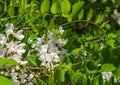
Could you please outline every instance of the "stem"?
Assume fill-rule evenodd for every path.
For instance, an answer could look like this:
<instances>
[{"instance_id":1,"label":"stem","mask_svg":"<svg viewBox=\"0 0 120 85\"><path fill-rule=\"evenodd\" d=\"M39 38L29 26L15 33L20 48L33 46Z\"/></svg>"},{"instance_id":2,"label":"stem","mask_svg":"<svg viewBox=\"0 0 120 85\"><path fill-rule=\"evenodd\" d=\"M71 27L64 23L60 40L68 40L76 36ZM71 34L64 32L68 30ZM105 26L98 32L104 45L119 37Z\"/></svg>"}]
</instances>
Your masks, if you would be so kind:
<instances>
[{"instance_id":1,"label":"stem","mask_svg":"<svg viewBox=\"0 0 120 85\"><path fill-rule=\"evenodd\" d=\"M53 70L51 66L50 71L49 80L49 84L47 85L54 85L54 71L53 73L54 69Z\"/></svg>"},{"instance_id":2,"label":"stem","mask_svg":"<svg viewBox=\"0 0 120 85\"><path fill-rule=\"evenodd\" d=\"M78 22L86 22L94 25L98 27L99 28L101 27L93 22L85 20L74 20L76 21L71 21L71 22L60 25L61 26L63 27L70 24Z\"/></svg>"},{"instance_id":3,"label":"stem","mask_svg":"<svg viewBox=\"0 0 120 85\"><path fill-rule=\"evenodd\" d=\"M41 68L33 67L29 67L29 69L34 70L46 70L50 68Z\"/></svg>"},{"instance_id":4,"label":"stem","mask_svg":"<svg viewBox=\"0 0 120 85\"><path fill-rule=\"evenodd\" d=\"M9 17L0 19L1 21L5 21L12 18L16 18L18 16L13 16Z\"/></svg>"}]
</instances>

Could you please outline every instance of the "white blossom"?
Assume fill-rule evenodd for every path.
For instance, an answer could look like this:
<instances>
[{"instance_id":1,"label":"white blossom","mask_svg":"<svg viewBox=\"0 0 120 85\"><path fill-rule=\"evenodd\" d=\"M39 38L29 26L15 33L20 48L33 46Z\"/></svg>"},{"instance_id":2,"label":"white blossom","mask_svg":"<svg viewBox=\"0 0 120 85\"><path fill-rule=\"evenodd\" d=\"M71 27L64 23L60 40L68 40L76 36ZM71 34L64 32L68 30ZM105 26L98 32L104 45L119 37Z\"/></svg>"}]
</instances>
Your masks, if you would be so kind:
<instances>
[{"instance_id":1,"label":"white blossom","mask_svg":"<svg viewBox=\"0 0 120 85\"><path fill-rule=\"evenodd\" d=\"M44 41L43 38L37 38L37 42L38 40L37 45L40 46L41 46Z\"/></svg>"},{"instance_id":2,"label":"white blossom","mask_svg":"<svg viewBox=\"0 0 120 85\"><path fill-rule=\"evenodd\" d=\"M20 61L20 63L19 61L20 65L24 65L28 63L28 61Z\"/></svg>"},{"instance_id":3,"label":"white blossom","mask_svg":"<svg viewBox=\"0 0 120 85\"><path fill-rule=\"evenodd\" d=\"M23 30L19 30L17 33L13 33L13 36L17 38L18 40L22 40L24 37L23 33L22 35Z\"/></svg>"},{"instance_id":4,"label":"white blossom","mask_svg":"<svg viewBox=\"0 0 120 85\"><path fill-rule=\"evenodd\" d=\"M46 54L48 49L48 45L47 44L45 45L41 45L41 48L40 53L42 54Z\"/></svg>"},{"instance_id":5,"label":"white blossom","mask_svg":"<svg viewBox=\"0 0 120 85\"><path fill-rule=\"evenodd\" d=\"M22 55L25 51L24 47L25 45L25 43L20 43L22 44L18 44L16 47L16 51L18 55Z\"/></svg>"},{"instance_id":6,"label":"white blossom","mask_svg":"<svg viewBox=\"0 0 120 85\"><path fill-rule=\"evenodd\" d=\"M51 32L48 34L48 38L51 39L58 39L56 37L56 33L55 32Z\"/></svg>"},{"instance_id":7,"label":"white blossom","mask_svg":"<svg viewBox=\"0 0 120 85\"><path fill-rule=\"evenodd\" d=\"M25 51L24 46L26 45L23 43L19 44L18 42L9 42L11 43L6 43L7 53L7 57L11 59L13 59L19 63L22 64L26 64L28 62L24 61L21 60L22 56L22 55Z\"/></svg>"},{"instance_id":8,"label":"white blossom","mask_svg":"<svg viewBox=\"0 0 120 85\"><path fill-rule=\"evenodd\" d=\"M61 27L63 26L59 26L60 35L61 34L65 33L64 32L63 28Z\"/></svg>"},{"instance_id":9,"label":"white blossom","mask_svg":"<svg viewBox=\"0 0 120 85\"><path fill-rule=\"evenodd\" d=\"M48 55L48 53L45 55L41 55L39 59L43 62L42 63L41 65L46 67L49 68L52 66L53 67L52 65L54 65L51 63L55 62L59 62L59 60L60 60L58 55L55 53L49 53Z\"/></svg>"},{"instance_id":10,"label":"white blossom","mask_svg":"<svg viewBox=\"0 0 120 85\"><path fill-rule=\"evenodd\" d=\"M63 39L59 38L57 44L61 47L62 47L67 44L68 40L69 39Z\"/></svg>"},{"instance_id":11,"label":"white blossom","mask_svg":"<svg viewBox=\"0 0 120 85\"><path fill-rule=\"evenodd\" d=\"M54 37L53 39L51 39L48 41L48 45L51 47L55 47L55 45L57 42L57 41Z\"/></svg>"},{"instance_id":12,"label":"white blossom","mask_svg":"<svg viewBox=\"0 0 120 85\"><path fill-rule=\"evenodd\" d=\"M56 53L52 53L50 54L52 58L52 61L57 62L61 61L60 60L59 57Z\"/></svg>"},{"instance_id":13,"label":"white blossom","mask_svg":"<svg viewBox=\"0 0 120 85\"><path fill-rule=\"evenodd\" d=\"M0 46L3 46L5 44L7 40L5 35L4 34L0 34Z\"/></svg>"},{"instance_id":14,"label":"white blossom","mask_svg":"<svg viewBox=\"0 0 120 85\"><path fill-rule=\"evenodd\" d=\"M112 72L102 72L104 82L105 81L106 81L110 79L112 75Z\"/></svg>"},{"instance_id":15,"label":"white blossom","mask_svg":"<svg viewBox=\"0 0 120 85\"><path fill-rule=\"evenodd\" d=\"M64 51L62 47L66 44L68 40L66 39L62 39L57 37L55 32L50 32L49 30L48 34L48 38L46 41L45 36L41 38L39 36L37 39L37 43L32 46L32 49L34 49L37 51L36 56L38 56L40 61L41 61L41 66L43 66L50 69L47 70L54 69L57 65L58 67L61 57L60 59L60 55L62 58L62 54L63 55L67 52L65 51ZM28 39L28 41L31 41L29 42L34 41L32 39ZM32 50L30 52L29 50L29 55L32 54Z\"/></svg>"},{"instance_id":16,"label":"white blossom","mask_svg":"<svg viewBox=\"0 0 120 85\"><path fill-rule=\"evenodd\" d=\"M15 26L11 23L7 23L6 26L6 31L5 31L7 36L8 36L13 33L14 27Z\"/></svg>"},{"instance_id":17,"label":"white blossom","mask_svg":"<svg viewBox=\"0 0 120 85\"><path fill-rule=\"evenodd\" d=\"M56 52L54 53L59 54L61 51L57 48L59 47L51 47L48 49L48 53Z\"/></svg>"}]
</instances>

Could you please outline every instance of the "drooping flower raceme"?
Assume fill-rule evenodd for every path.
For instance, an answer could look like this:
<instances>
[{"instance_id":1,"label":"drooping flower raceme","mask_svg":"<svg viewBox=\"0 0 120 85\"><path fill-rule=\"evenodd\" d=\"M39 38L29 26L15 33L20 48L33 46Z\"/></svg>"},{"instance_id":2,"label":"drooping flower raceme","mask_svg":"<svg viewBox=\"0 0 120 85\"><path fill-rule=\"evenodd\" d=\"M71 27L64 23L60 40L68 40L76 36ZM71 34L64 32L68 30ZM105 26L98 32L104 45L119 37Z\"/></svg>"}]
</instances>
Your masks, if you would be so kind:
<instances>
[{"instance_id":1,"label":"drooping flower raceme","mask_svg":"<svg viewBox=\"0 0 120 85\"><path fill-rule=\"evenodd\" d=\"M29 71L28 73L27 68L22 68L27 65L23 65L26 64L27 64L28 61L24 61L21 59L23 59L22 57L26 50L24 48L26 45L26 43L24 43L20 40L23 40L25 36L23 34L23 30L15 30L14 25L11 23L7 23L6 26L5 34L0 34L0 58L7 58L12 59L19 63L21 65L19 66L14 67L16 66L5 67L7 68L3 67L3 68L0 72L0 76L1 75L9 76L14 84L15 85L34 85L33 81L34 79L34 71L33 73ZM48 68L48 70L53 69L58 66L62 56L62 59L65 52L66 54L66 50L62 47L67 43L67 39L62 39L58 37L57 36L55 32L49 32L47 38L46 38L44 34L42 37L37 37L35 42L33 41L36 39L27 39L31 42L33 42L35 43L31 44L31 49L26 49L29 50L28 55L32 55L34 54L41 62L41 64L40 65L46 68ZM64 32L64 31L61 26L61 28L59 30L62 35ZM29 44L28 42L27 44ZM5 70L6 69L8 70Z\"/></svg>"},{"instance_id":2,"label":"drooping flower raceme","mask_svg":"<svg viewBox=\"0 0 120 85\"><path fill-rule=\"evenodd\" d=\"M41 66L45 66L43 67L54 69L54 67L58 66L59 63L61 58L60 57L60 56L63 52L63 48L62 48L67 42L67 40L63 39L61 39L57 37L55 32L49 32L48 35L48 39L46 43L45 38L45 37L40 38L40 37L37 38L37 42L34 46L37 51L38 51L37 56L38 56L40 61L41 61ZM28 40L33 41L31 39Z\"/></svg>"},{"instance_id":3,"label":"drooping flower raceme","mask_svg":"<svg viewBox=\"0 0 120 85\"><path fill-rule=\"evenodd\" d=\"M60 61L60 57L59 56L61 52L58 46L59 46L59 44L64 42L64 39L63 41L61 40L60 42L59 38L58 40L56 34L54 32L50 32L48 36L49 38L48 42L46 43L48 44L42 45L40 46L41 50L39 50L40 54L40 57L39 58L42 62L42 64L40 64L48 68L53 68L57 66L59 64L52 64L54 63L58 63ZM64 43L63 45L65 45Z\"/></svg>"},{"instance_id":4,"label":"drooping flower raceme","mask_svg":"<svg viewBox=\"0 0 120 85\"><path fill-rule=\"evenodd\" d=\"M5 31L6 35L4 34L0 34L0 57L5 57L6 56L8 58L13 59L19 63L22 64L26 64L27 62L28 61L24 61L20 60L22 59L22 56L25 51L24 47L25 45L25 43L21 43L21 41L14 41L10 40L9 35L11 35L12 33L13 37L14 37L18 39L18 40L22 40L24 37L25 36L21 33L24 31L20 30L16 33L15 31L14 33L14 25L12 23L8 23L7 25L6 23L6 30Z\"/></svg>"}]
</instances>

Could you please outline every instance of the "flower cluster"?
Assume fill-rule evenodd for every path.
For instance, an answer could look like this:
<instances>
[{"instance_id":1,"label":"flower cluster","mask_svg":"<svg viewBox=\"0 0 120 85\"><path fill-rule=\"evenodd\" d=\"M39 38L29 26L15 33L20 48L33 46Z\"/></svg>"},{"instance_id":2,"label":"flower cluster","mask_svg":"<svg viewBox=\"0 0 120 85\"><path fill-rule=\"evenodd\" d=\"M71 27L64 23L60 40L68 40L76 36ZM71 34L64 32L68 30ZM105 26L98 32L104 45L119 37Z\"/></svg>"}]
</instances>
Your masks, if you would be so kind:
<instances>
[{"instance_id":1,"label":"flower cluster","mask_svg":"<svg viewBox=\"0 0 120 85\"><path fill-rule=\"evenodd\" d=\"M41 61L41 66L45 66L44 67L53 69L54 67L58 66L58 64L60 60L60 55L64 54L65 53L65 49L61 48L67 43L67 39L62 39L57 37L55 32L50 32L49 30L48 34L47 43L46 40L45 36L41 37L38 37L37 39L37 43L32 45L32 49L33 48L38 51L36 55L38 56L40 61ZM60 27L60 33L63 34L64 30ZM30 39L29 38L29 42L31 42L34 40ZM31 54L30 52L29 55Z\"/></svg>"},{"instance_id":2,"label":"flower cluster","mask_svg":"<svg viewBox=\"0 0 120 85\"><path fill-rule=\"evenodd\" d=\"M110 79L112 75L112 72L102 72L104 82L105 81L106 81Z\"/></svg>"},{"instance_id":3,"label":"flower cluster","mask_svg":"<svg viewBox=\"0 0 120 85\"><path fill-rule=\"evenodd\" d=\"M23 30L20 30L16 32L14 32L15 29L13 24L9 23L7 25L6 23L6 28L5 33L7 34L0 34L0 57L4 57L8 58L13 59L19 63L22 64L26 64L27 62L28 61L24 61L20 60L22 59L22 55L25 51L24 47L25 45L25 43L21 43L21 41L24 37L24 35L22 33ZM11 34L12 36L12 37L17 39L19 40L14 41L11 39Z\"/></svg>"},{"instance_id":4,"label":"flower cluster","mask_svg":"<svg viewBox=\"0 0 120 85\"><path fill-rule=\"evenodd\" d=\"M29 73L25 68L18 66L12 67L10 65L6 65L0 69L4 71L0 71L0 75L3 75L11 77L11 81L12 81L14 85L34 85L33 80L34 82L34 78L33 74ZM7 69L5 70L2 69Z\"/></svg>"},{"instance_id":5,"label":"flower cluster","mask_svg":"<svg viewBox=\"0 0 120 85\"><path fill-rule=\"evenodd\" d=\"M6 27L5 34L0 34L0 58L5 58L12 59L19 63L21 65L17 66L12 66L6 65L2 67L1 66L0 75L2 75L9 76L11 80L14 84L15 85L33 85L34 79L34 75L27 71L24 67L25 63L26 65L28 61L23 61L22 58L23 53L25 53L26 49L24 49L25 46L28 45L28 42L24 43L20 42L24 39L25 36L22 34L23 30L19 30L17 31L13 24L9 23L5 25L7 26ZM58 66L60 61L66 53L66 50L62 47L67 43L67 39L62 39L58 37L57 36L55 32L50 32L49 30L48 35L48 36L43 35L43 37L36 37L36 43L32 43L31 45L31 49L27 49L29 51L27 56L32 55L35 50L34 56L35 55L41 62L41 64L40 65L46 68L48 68L48 70L53 69L57 66ZM64 32L64 31L61 26L59 29L60 34L61 36ZM29 42L33 42L34 40L29 37L28 40Z\"/></svg>"}]
</instances>

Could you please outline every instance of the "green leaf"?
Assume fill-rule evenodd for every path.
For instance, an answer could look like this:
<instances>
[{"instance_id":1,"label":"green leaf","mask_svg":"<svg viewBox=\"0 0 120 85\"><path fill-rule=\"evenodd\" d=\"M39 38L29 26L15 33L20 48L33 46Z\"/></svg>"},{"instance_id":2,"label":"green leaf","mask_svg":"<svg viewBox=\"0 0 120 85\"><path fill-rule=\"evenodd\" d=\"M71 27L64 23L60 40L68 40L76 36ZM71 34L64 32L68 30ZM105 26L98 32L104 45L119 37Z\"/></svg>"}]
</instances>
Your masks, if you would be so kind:
<instances>
[{"instance_id":1,"label":"green leaf","mask_svg":"<svg viewBox=\"0 0 120 85\"><path fill-rule=\"evenodd\" d=\"M94 80L92 80L90 85L100 85L100 83L99 76L97 76L92 79Z\"/></svg>"},{"instance_id":2,"label":"green leaf","mask_svg":"<svg viewBox=\"0 0 120 85\"><path fill-rule=\"evenodd\" d=\"M34 41L28 42L28 44L32 44L30 45L35 44L37 43L37 40L32 40Z\"/></svg>"},{"instance_id":3,"label":"green leaf","mask_svg":"<svg viewBox=\"0 0 120 85\"><path fill-rule=\"evenodd\" d=\"M70 79L73 80L74 78L75 72L71 69L70 68L67 72L67 74L68 74Z\"/></svg>"},{"instance_id":4,"label":"green leaf","mask_svg":"<svg viewBox=\"0 0 120 85\"><path fill-rule=\"evenodd\" d=\"M71 53L74 55L81 51L81 48L77 48L73 49Z\"/></svg>"},{"instance_id":5,"label":"green leaf","mask_svg":"<svg viewBox=\"0 0 120 85\"><path fill-rule=\"evenodd\" d=\"M59 82L64 82L65 80L65 70L61 68L60 68L56 70L55 73L55 80Z\"/></svg>"},{"instance_id":6,"label":"green leaf","mask_svg":"<svg viewBox=\"0 0 120 85\"><path fill-rule=\"evenodd\" d=\"M37 39L37 35L35 34L31 34L30 37L32 39Z\"/></svg>"},{"instance_id":7,"label":"green leaf","mask_svg":"<svg viewBox=\"0 0 120 85\"><path fill-rule=\"evenodd\" d=\"M111 0L113 4L114 3L115 5L116 1L117 0Z\"/></svg>"},{"instance_id":8,"label":"green leaf","mask_svg":"<svg viewBox=\"0 0 120 85\"><path fill-rule=\"evenodd\" d=\"M84 9L81 9L81 10L78 15L78 18L79 20L83 18L84 14Z\"/></svg>"},{"instance_id":9,"label":"green leaf","mask_svg":"<svg viewBox=\"0 0 120 85\"><path fill-rule=\"evenodd\" d=\"M0 66L6 65L7 64L14 65L18 65L18 64L15 60L11 59L4 58L0 58Z\"/></svg>"},{"instance_id":10,"label":"green leaf","mask_svg":"<svg viewBox=\"0 0 120 85\"><path fill-rule=\"evenodd\" d=\"M3 76L0 76L0 85L14 85L9 79Z\"/></svg>"},{"instance_id":11,"label":"green leaf","mask_svg":"<svg viewBox=\"0 0 120 85\"><path fill-rule=\"evenodd\" d=\"M50 7L50 1L48 0L44 0L41 5L41 13L44 14L48 12Z\"/></svg>"},{"instance_id":12,"label":"green leaf","mask_svg":"<svg viewBox=\"0 0 120 85\"><path fill-rule=\"evenodd\" d=\"M113 39L109 39L111 40L107 40L105 43L106 45L111 47L114 48L114 46L115 40Z\"/></svg>"},{"instance_id":13,"label":"green leaf","mask_svg":"<svg viewBox=\"0 0 120 85\"><path fill-rule=\"evenodd\" d=\"M104 21L100 27L101 28L102 28L110 21L105 21L105 23Z\"/></svg>"},{"instance_id":14,"label":"green leaf","mask_svg":"<svg viewBox=\"0 0 120 85\"><path fill-rule=\"evenodd\" d=\"M5 0L4 6L4 10L6 13L7 9L7 1Z\"/></svg>"},{"instance_id":15,"label":"green leaf","mask_svg":"<svg viewBox=\"0 0 120 85\"><path fill-rule=\"evenodd\" d=\"M120 66L119 64L115 71L113 71L113 73L116 79L120 79Z\"/></svg>"},{"instance_id":16,"label":"green leaf","mask_svg":"<svg viewBox=\"0 0 120 85\"><path fill-rule=\"evenodd\" d=\"M85 79L85 75L80 72L76 72L73 76L72 80L74 81L75 85L79 85L80 81L83 81Z\"/></svg>"},{"instance_id":17,"label":"green leaf","mask_svg":"<svg viewBox=\"0 0 120 85\"><path fill-rule=\"evenodd\" d=\"M96 73L97 71L97 63L93 60L88 60L85 64L85 68L87 73Z\"/></svg>"},{"instance_id":18,"label":"green leaf","mask_svg":"<svg viewBox=\"0 0 120 85\"><path fill-rule=\"evenodd\" d=\"M65 63L60 66L66 69L66 70L70 70L72 67L72 63L66 64Z\"/></svg>"},{"instance_id":19,"label":"green leaf","mask_svg":"<svg viewBox=\"0 0 120 85\"><path fill-rule=\"evenodd\" d=\"M100 71L103 72L109 72L115 70L116 68L113 64L107 63L105 65L104 63L101 67Z\"/></svg>"},{"instance_id":20,"label":"green leaf","mask_svg":"<svg viewBox=\"0 0 120 85\"><path fill-rule=\"evenodd\" d=\"M92 18L93 14L93 9L90 9L87 15L87 21L88 21Z\"/></svg>"},{"instance_id":21,"label":"green leaf","mask_svg":"<svg viewBox=\"0 0 120 85\"><path fill-rule=\"evenodd\" d=\"M108 31L111 27L111 25L109 24L105 24L105 27Z\"/></svg>"},{"instance_id":22,"label":"green leaf","mask_svg":"<svg viewBox=\"0 0 120 85\"><path fill-rule=\"evenodd\" d=\"M112 33L111 33L109 33L107 39L114 38L118 37L114 34Z\"/></svg>"},{"instance_id":23,"label":"green leaf","mask_svg":"<svg viewBox=\"0 0 120 85\"><path fill-rule=\"evenodd\" d=\"M102 14L98 14L96 21L95 19L95 24L96 24L100 23L103 19L104 18Z\"/></svg>"},{"instance_id":24,"label":"green leaf","mask_svg":"<svg viewBox=\"0 0 120 85\"><path fill-rule=\"evenodd\" d=\"M68 15L67 20L69 22L73 21L72 20L72 16L70 15L72 14Z\"/></svg>"},{"instance_id":25,"label":"green leaf","mask_svg":"<svg viewBox=\"0 0 120 85\"><path fill-rule=\"evenodd\" d=\"M78 14L81 8L84 4L84 2L83 1L79 1L73 5L72 10L72 17L76 16L77 12Z\"/></svg>"},{"instance_id":26,"label":"green leaf","mask_svg":"<svg viewBox=\"0 0 120 85\"><path fill-rule=\"evenodd\" d=\"M54 3L53 4L51 8L51 13L56 14L58 13L58 9L59 9L56 2Z\"/></svg>"},{"instance_id":27,"label":"green leaf","mask_svg":"<svg viewBox=\"0 0 120 85\"><path fill-rule=\"evenodd\" d=\"M63 0L61 4L61 10L63 14L64 17L68 17L67 16L71 9L71 6L69 0Z\"/></svg>"},{"instance_id":28,"label":"green leaf","mask_svg":"<svg viewBox=\"0 0 120 85\"><path fill-rule=\"evenodd\" d=\"M11 16L9 17L14 16L14 7L10 7L8 10L8 15Z\"/></svg>"},{"instance_id":29,"label":"green leaf","mask_svg":"<svg viewBox=\"0 0 120 85\"><path fill-rule=\"evenodd\" d=\"M37 60L37 58L33 56L27 56L28 60L35 66L38 67Z\"/></svg>"}]
</instances>

